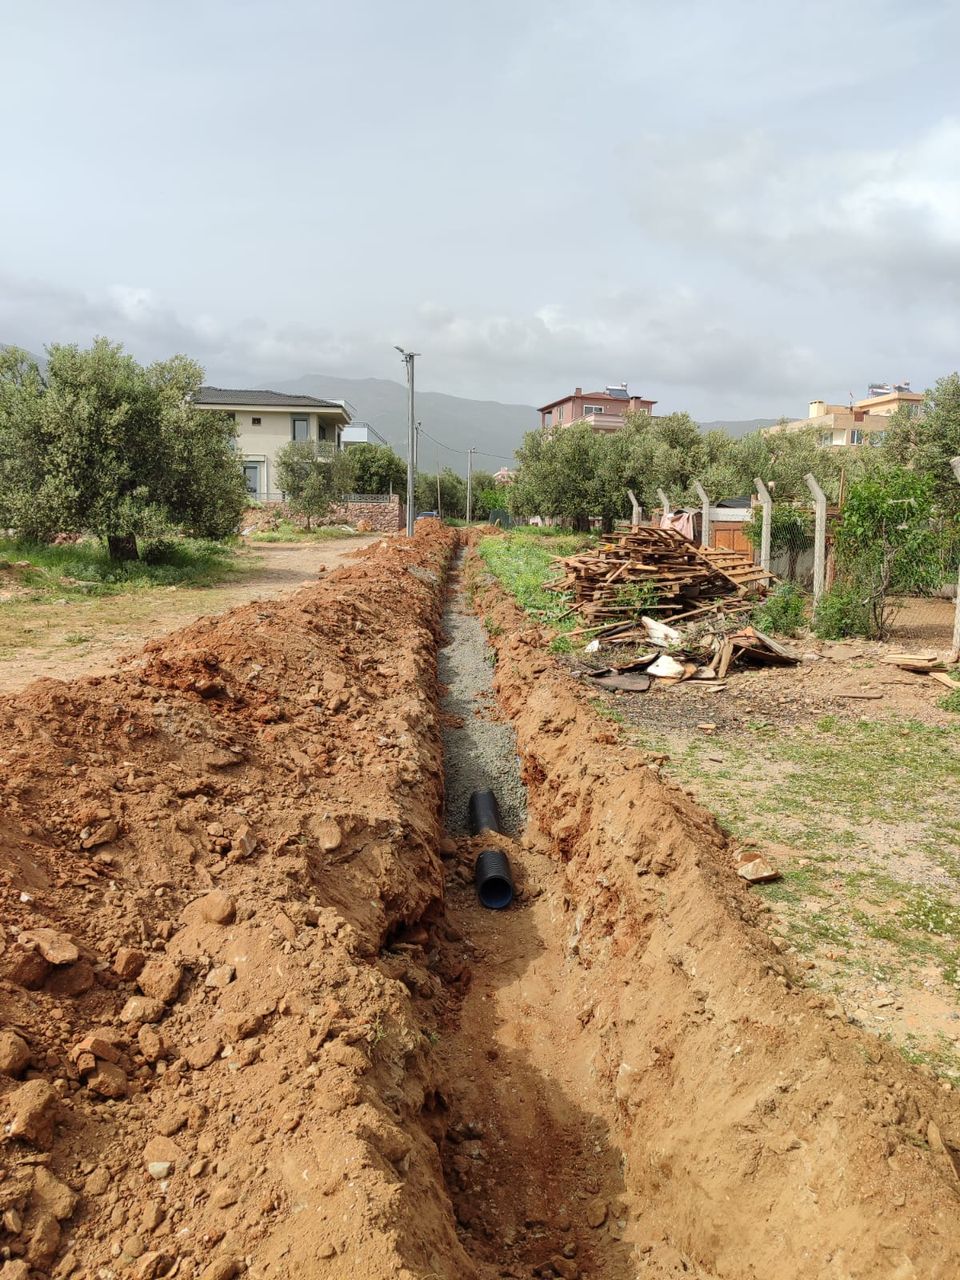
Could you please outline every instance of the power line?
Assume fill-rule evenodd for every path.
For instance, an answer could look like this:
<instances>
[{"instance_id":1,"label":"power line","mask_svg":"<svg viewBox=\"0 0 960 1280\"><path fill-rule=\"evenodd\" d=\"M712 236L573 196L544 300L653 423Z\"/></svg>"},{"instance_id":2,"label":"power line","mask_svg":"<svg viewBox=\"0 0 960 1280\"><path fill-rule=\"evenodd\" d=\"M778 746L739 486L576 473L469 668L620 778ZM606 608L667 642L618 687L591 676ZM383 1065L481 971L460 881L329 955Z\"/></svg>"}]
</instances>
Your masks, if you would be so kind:
<instances>
[{"instance_id":1,"label":"power line","mask_svg":"<svg viewBox=\"0 0 960 1280\"><path fill-rule=\"evenodd\" d=\"M450 452L462 456L466 456L472 451L455 448L435 438L421 426L419 429L421 434L432 441L436 445ZM514 458L501 455L497 455L478 449L472 449L473 453L482 456L506 462L514 462Z\"/></svg>"},{"instance_id":2,"label":"power line","mask_svg":"<svg viewBox=\"0 0 960 1280\"><path fill-rule=\"evenodd\" d=\"M454 448L435 438L421 426L419 429L421 434L431 441L436 445L449 451L466 457L467 451Z\"/></svg>"}]
</instances>

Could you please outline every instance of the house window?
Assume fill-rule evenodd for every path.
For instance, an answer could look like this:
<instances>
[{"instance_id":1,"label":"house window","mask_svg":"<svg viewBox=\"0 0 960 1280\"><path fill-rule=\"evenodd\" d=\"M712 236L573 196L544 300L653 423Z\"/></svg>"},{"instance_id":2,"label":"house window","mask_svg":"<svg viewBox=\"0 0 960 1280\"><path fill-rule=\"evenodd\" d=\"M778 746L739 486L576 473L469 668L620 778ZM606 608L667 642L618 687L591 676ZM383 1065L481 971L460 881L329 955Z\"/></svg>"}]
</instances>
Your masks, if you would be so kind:
<instances>
[{"instance_id":1,"label":"house window","mask_svg":"<svg viewBox=\"0 0 960 1280\"><path fill-rule=\"evenodd\" d=\"M886 431L882 430L873 432L868 436L868 441L871 445L878 446L883 444L886 438Z\"/></svg>"},{"instance_id":2,"label":"house window","mask_svg":"<svg viewBox=\"0 0 960 1280\"><path fill-rule=\"evenodd\" d=\"M252 416L251 423L252 421L252 425L261 425L263 419L259 416Z\"/></svg>"},{"instance_id":3,"label":"house window","mask_svg":"<svg viewBox=\"0 0 960 1280\"><path fill-rule=\"evenodd\" d=\"M260 488L260 464L255 462L251 463L244 463L243 469L246 487L248 494L255 497L258 493Z\"/></svg>"},{"instance_id":4,"label":"house window","mask_svg":"<svg viewBox=\"0 0 960 1280\"><path fill-rule=\"evenodd\" d=\"M326 432L326 427L322 425L318 425L318 440L323 441L327 439Z\"/></svg>"},{"instance_id":5,"label":"house window","mask_svg":"<svg viewBox=\"0 0 960 1280\"><path fill-rule=\"evenodd\" d=\"M863 431L859 429L851 429L849 443L852 445L857 445L862 444L864 437Z\"/></svg>"},{"instance_id":6,"label":"house window","mask_svg":"<svg viewBox=\"0 0 960 1280\"><path fill-rule=\"evenodd\" d=\"M602 414L604 410L603 406L591 405L584 404L584 414Z\"/></svg>"},{"instance_id":7,"label":"house window","mask_svg":"<svg viewBox=\"0 0 960 1280\"><path fill-rule=\"evenodd\" d=\"M820 433L819 444L825 447L833 445L833 433L830 431Z\"/></svg>"},{"instance_id":8,"label":"house window","mask_svg":"<svg viewBox=\"0 0 960 1280\"><path fill-rule=\"evenodd\" d=\"M297 442L309 440L309 419L307 415L292 415L292 439Z\"/></svg>"},{"instance_id":9,"label":"house window","mask_svg":"<svg viewBox=\"0 0 960 1280\"><path fill-rule=\"evenodd\" d=\"M558 406L556 410L556 420L557 424L562 424L564 416L563 406Z\"/></svg>"}]
</instances>

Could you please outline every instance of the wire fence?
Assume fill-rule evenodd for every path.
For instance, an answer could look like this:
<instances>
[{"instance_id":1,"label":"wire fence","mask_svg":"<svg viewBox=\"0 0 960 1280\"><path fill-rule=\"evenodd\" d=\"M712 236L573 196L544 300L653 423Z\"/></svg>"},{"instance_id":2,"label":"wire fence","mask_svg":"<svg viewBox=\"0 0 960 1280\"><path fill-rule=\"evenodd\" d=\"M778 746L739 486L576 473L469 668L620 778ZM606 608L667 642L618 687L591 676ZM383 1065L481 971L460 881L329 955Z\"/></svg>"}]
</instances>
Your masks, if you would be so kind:
<instances>
[{"instance_id":1,"label":"wire fence","mask_svg":"<svg viewBox=\"0 0 960 1280\"><path fill-rule=\"evenodd\" d=\"M749 506L736 511L709 506L713 498L702 490L703 510L691 513L691 536L712 546L739 550L767 568L778 582L790 584L808 596L808 612L812 620L818 606L834 607L835 624L841 634L846 622L840 615L845 609L867 621L861 633L851 621L849 634L879 634L902 649L913 651L950 651L955 649L960 621L960 603L957 599L958 547L956 531L944 526L932 530L939 555L926 594L899 595L888 586L878 593L875 561L868 555L862 570L848 563L840 571L835 560L835 539L843 515L838 507L829 507L812 477L810 500L775 501L760 482Z\"/></svg>"}]
</instances>

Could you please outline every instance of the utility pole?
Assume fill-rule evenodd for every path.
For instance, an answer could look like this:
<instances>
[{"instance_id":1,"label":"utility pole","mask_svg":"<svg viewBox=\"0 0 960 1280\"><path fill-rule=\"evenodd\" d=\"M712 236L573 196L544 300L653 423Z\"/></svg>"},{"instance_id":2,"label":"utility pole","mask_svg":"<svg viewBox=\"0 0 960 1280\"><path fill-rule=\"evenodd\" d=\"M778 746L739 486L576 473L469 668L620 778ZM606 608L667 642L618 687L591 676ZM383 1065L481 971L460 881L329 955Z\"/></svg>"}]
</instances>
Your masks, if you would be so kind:
<instances>
[{"instance_id":1,"label":"utility pole","mask_svg":"<svg viewBox=\"0 0 960 1280\"><path fill-rule=\"evenodd\" d=\"M960 572L958 574L957 594L955 604L955 611L951 657L951 661L960 661ZM950 459L950 466L959 485L960 483L960 456L956 456Z\"/></svg>"},{"instance_id":2,"label":"utility pole","mask_svg":"<svg viewBox=\"0 0 960 1280\"><path fill-rule=\"evenodd\" d=\"M772 498L766 485L762 479L757 477L754 482L759 496L762 512L760 563L763 570L770 573L771 551L772 514L773 508Z\"/></svg>"},{"instance_id":3,"label":"utility pole","mask_svg":"<svg viewBox=\"0 0 960 1280\"><path fill-rule=\"evenodd\" d=\"M413 537L415 521L415 499L414 495L416 476L416 434L414 374L415 358L419 353L405 351L401 346L394 347L400 353L407 369L408 395L408 451L407 474L406 533L408 537Z\"/></svg>"},{"instance_id":4,"label":"utility pole","mask_svg":"<svg viewBox=\"0 0 960 1280\"><path fill-rule=\"evenodd\" d=\"M476 452L475 448L469 447L467 453L467 477L466 500L466 521L468 525L471 523L472 515L472 462L474 453Z\"/></svg>"},{"instance_id":5,"label":"utility pole","mask_svg":"<svg viewBox=\"0 0 960 1280\"><path fill-rule=\"evenodd\" d=\"M437 518L442 520L441 495L440 460L439 451L437 454L437 469L436 473L437 487Z\"/></svg>"}]
</instances>

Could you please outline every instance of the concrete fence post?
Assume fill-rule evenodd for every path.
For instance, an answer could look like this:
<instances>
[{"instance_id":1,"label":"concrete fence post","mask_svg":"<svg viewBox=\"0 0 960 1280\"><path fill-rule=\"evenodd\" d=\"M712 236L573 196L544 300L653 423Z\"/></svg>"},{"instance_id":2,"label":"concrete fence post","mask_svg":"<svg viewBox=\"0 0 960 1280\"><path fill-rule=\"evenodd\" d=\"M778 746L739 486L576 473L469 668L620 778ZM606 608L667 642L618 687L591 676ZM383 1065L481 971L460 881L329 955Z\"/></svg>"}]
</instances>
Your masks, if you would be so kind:
<instances>
[{"instance_id":1,"label":"concrete fence post","mask_svg":"<svg viewBox=\"0 0 960 1280\"><path fill-rule=\"evenodd\" d=\"M960 661L960 566L958 566L957 596L956 598L951 653L951 661ZM959 485L960 483L960 456L950 458L950 464Z\"/></svg>"},{"instance_id":2,"label":"concrete fence post","mask_svg":"<svg viewBox=\"0 0 960 1280\"><path fill-rule=\"evenodd\" d=\"M636 528L640 525L642 516L642 508L633 491L629 488L627 491L631 504L632 511L631 522L632 527Z\"/></svg>"},{"instance_id":3,"label":"concrete fence post","mask_svg":"<svg viewBox=\"0 0 960 1280\"><path fill-rule=\"evenodd\" d=\"M760 560L761 569L770 573L771 549L772 515L773 502L767 486L761 478L757 477L754 482L759 496L763 515L762 520Z\"/></svg>"},{"instance_id":4,"label":"concrete fence post","mask_svg":"<svg viewBox=\"0 0 960 1280\"><path fill-rule=\"evenodd\" d=\"M818 604L825 588L826 540L826 526L827 504L826 496L812 473L807 473L804 478L815 504L814 553L813 582L813 595L814 605Z\"/></svg>"},{"instance_id":5,"label":"concrete fence post","mask_svg":"<svg viewBox=\"0 0 960 1280\"><path fill-rule=\"evenodd\" d=\"M692 484L701 502L701 545L709 548L711 535L710 506L710 499L699 481L693 479Z\"/></svg>"},{"instance_id":6,"label":"concrete fence post","mask_svg":"<svg viewBox=\"0 0 960 1280\"><path fill-rule=\"evenodd\" d=\"M669 516L671 513L671 507L669 498L662 488L657 488L657 495L662 505L663 514Z\"/></svg>"}]
</instances>

